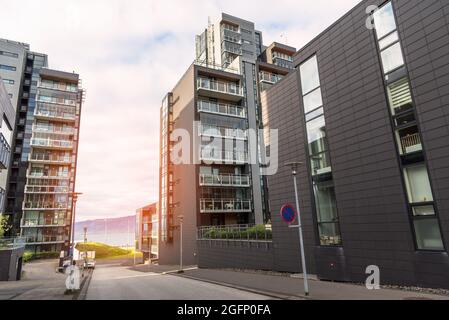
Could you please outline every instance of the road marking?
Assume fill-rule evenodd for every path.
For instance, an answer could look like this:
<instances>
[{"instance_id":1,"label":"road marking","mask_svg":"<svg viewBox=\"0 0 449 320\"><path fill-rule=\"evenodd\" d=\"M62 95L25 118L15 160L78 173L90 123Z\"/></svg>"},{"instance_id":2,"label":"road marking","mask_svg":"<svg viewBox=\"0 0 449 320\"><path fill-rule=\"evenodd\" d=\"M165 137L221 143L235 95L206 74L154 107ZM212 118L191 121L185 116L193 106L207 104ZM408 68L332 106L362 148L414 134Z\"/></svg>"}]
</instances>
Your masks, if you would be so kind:
<instances>
[{"instance_id":1,"label":"road marking","mask_svg":"<svg viewBox=\"0 0 449 320\"><path fill-rule=\"evenodd\" d=\"M139 275L127 276L115 278L111 278L107 280L119 280L135 278L145 277L160 276L160 274L152 273L151 274Z\"/></svg>"}]
</instances>

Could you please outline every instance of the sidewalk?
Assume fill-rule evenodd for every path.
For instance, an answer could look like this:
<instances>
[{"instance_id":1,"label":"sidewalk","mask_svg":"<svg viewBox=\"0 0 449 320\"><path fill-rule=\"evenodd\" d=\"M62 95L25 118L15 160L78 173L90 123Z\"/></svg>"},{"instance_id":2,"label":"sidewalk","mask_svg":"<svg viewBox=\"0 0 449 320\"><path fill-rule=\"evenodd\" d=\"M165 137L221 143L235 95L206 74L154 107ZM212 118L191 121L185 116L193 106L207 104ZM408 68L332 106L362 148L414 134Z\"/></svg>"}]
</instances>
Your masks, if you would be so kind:
<instances>
[{"instance_id":1,"label":"sidewalk","mask_svg":"<svg viewBox=\"0 0 449 320\"><path fill-rule=\"evenodd\" d=\"M222 285L251 292L270 296L274 298L285 299L301 299L324 300L449 300L449 297L420 293L388 289L374 290L368 290L363 286L352 284L337 283L314 280L309 280L309 284L311 295L305 298L303 289L304 287L302 279L273 275L245 272L204 269L188 270L182 275L179 276Z\"/></svg>"}]
</instances>

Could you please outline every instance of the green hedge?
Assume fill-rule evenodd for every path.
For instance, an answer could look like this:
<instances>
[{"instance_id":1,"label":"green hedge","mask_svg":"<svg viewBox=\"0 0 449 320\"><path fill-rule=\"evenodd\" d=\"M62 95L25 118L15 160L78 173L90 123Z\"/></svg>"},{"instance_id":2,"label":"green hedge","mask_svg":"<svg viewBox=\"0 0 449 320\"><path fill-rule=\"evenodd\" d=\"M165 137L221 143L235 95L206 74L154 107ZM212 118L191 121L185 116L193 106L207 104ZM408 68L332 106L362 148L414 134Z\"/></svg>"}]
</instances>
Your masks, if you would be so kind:
<instances>
[{"instance_id":1,"label":"green hedge","mask_svg":"<svg viewBox=\"0 0 449 320\"><path fill-rule=\"evenodd\" d=\"M47 259L58 259L60 255L60 253L58 252L41 252L39 253L25 252L23 256L23 262L28 262L36 260Z\"/></svg>"},{"instance_id":2,"label":"green hedge","mask_svg":"<svg viewBox=\"0 0 449 320\"><path fill-rule=\"evenodd\" d=\"M244 239L257 240L272 240L272 231L266 229L265 225L258 225L247 229L246 230L229 228L228 230L218 229L220 228L212 228L202 235L206 239L239 239L246 240Z\"/></svg>"}]
</instances>

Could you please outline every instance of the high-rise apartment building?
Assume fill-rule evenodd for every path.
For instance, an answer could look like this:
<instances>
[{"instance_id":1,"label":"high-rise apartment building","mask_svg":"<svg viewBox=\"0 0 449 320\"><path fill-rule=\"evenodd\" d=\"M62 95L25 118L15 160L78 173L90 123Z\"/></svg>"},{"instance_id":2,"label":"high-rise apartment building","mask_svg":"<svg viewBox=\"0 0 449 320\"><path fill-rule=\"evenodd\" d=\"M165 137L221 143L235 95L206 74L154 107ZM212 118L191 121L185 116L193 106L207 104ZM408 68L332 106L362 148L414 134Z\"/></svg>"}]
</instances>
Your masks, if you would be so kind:
<instances>
[{"instance_id":1,"label":"high-rise apartment building","mask_svg":"<svg viewBox=\"0 0 449 320\"><path fill-rule=\"evenodd\" d=\"M14 132L11 143L12 151L6 191L6 199L5 213L10 216L10 222L12 226L11 236L20 235L27 237L27 250L38 251L55 251L67 250L70 240L73 215L73 195L75 184L78 142L81 108L83 97L79 75L48 69L48 59L46 55L30 51L30 46L23 43L0 39L0 74L15 110Z\"/></svg>"},{"instance_id":2,"label":"high-rise apartment building","mask_svg":"<svg viewBox=\"0 0 449 320\"><path fill-rule=\"evenodd\" d=\"M265 181L261 174L259 145L264 140L259 138L262 126L259 98L261 86L274 84L292 70L292 57L296 49L276 43L267 48L262 45L262 33L256 30L253 23L223 13L216 23L210 24L196 39L196 59L175 87L163 100L161 111L160 231L159 261L163 264L170 264L179 262L179 231L181 220L183 224L184 264L196 264L196 231L199 226L247 224L263 224L268 220L266 203ZM181 151L175 151L182 145L186 148Z\"/></svg>"},{"instance_id":3,"label":"high-rise apartment building","mask_svg":"<svg viewBox=\"0 0 449 320\"><path fill-rule=\"evenodd\" d=\"M83 95L78 74L64 72L42 68L39 74L33 119L30 144L30 151L28 155L28 169L26 175L25 195L22 209L23 213L21 223L22 235L26 237L29 249L33 249L38 252L57 252L68 249L71 239L71 228L73 221L73 209L76 199L75 191L77 156L79 141L80 118Z\"/></svg>"}]
</instances>

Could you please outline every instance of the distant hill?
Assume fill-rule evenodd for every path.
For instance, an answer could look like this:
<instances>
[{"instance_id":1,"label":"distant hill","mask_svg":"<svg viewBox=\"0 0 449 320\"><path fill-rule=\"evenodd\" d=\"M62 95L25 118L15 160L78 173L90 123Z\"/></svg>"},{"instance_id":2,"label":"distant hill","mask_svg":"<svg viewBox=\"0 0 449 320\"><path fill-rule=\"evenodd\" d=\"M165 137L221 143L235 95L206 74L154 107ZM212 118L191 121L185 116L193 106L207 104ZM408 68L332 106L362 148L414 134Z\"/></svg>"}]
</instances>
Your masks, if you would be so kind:
<instances>
[{"instance_id":1,"label":"distant hill","mask_svg":"<svg viewBox=\"0 0 449 320\"><path fill-rule=\"evenodd\" d=\"M87 237L89 241L99 242L117 246L133 245L135 237L135 215L131 216L105 219L82 221L75 223L75 241L83 241L84 237L84 227L87 227Z\"/></svg>"}]
</instances>

